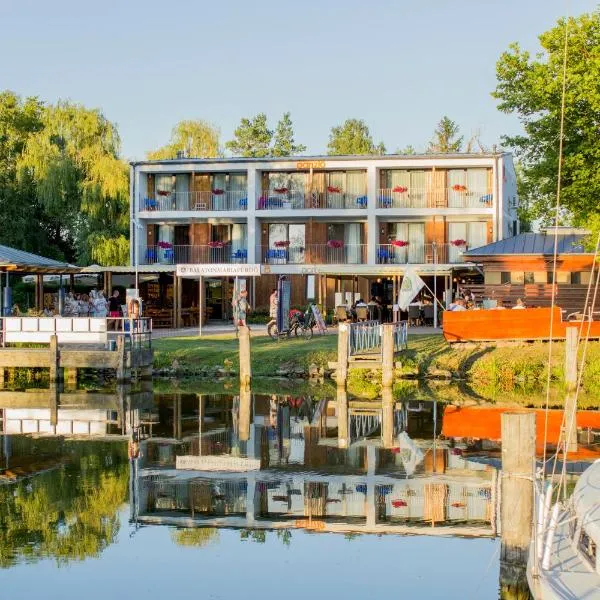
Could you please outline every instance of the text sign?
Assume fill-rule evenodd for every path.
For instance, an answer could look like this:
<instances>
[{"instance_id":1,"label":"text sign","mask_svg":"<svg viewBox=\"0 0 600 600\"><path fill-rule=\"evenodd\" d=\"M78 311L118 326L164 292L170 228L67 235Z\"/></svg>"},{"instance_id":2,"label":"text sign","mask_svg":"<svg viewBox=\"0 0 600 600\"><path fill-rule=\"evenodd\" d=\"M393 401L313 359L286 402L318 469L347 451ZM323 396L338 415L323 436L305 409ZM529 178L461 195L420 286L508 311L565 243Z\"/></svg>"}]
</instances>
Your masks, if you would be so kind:
<instances>
[{"instance_id":1,"label":"text sign","mask_svg":"<svg viewBox=\"0 0 600 600\"><path fill-rule=\"evenodd\" d=\"M243 276L252 277L261 275L261 268L260 264L178 264L176 270L177 277L196 277L200 276L207 277L232 277Z\"/></svg>"},{"instance_id":2,"label":"text sign","mask_svg":"<svg viewBox=\"0 0 600 600\"><path fill-rule=\"evenodd\" d=\"M314 160L312 161L300 161L296 163L296 169L321 169L325 168L325 160Z\"/></svg>"},{"instance_id":3,"label":"text sign","mask_svg":"<svg viewBox=\"0 0 600 600\"><path fill-rule=\"evenodd\" d=\"M314 304L312 304L311 307L317 326L317 327L322 334L326 331L327 327L322 315L318 307Z\"/></svg>"}]
</instances>

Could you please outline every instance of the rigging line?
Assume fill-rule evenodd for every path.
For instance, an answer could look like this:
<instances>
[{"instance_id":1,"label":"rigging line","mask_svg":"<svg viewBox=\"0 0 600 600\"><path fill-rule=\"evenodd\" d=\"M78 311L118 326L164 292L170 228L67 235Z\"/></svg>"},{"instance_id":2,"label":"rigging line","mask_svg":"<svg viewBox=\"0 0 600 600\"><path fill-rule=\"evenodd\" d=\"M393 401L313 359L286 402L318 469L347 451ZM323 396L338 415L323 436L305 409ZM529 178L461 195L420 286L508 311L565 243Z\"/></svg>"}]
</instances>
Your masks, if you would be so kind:
<instances>
[{"instance_id":1,"label":"rigging line","mask_svg":"<svg viewBox=\"0 0 600 600\"><path fill-rule=\"evenodd\" d=\"M556 296L556 274L558 247L558 226L560 207L561 181L562 173L562 162L564 138L564 119L566 92L566 82L567 62L569 19L568 14L565 18L565 31L564 44L562 92L561 101L560 124L558 158L557 185L554 224L553 270L549 340L548 364L546 388L546 402L545 411L544 434L543 462L545 462L546 456L546 448L548 428L548 412L550 396L551 366L553 339L554 317L554 311Z\"/></svg>"}]
</instances>

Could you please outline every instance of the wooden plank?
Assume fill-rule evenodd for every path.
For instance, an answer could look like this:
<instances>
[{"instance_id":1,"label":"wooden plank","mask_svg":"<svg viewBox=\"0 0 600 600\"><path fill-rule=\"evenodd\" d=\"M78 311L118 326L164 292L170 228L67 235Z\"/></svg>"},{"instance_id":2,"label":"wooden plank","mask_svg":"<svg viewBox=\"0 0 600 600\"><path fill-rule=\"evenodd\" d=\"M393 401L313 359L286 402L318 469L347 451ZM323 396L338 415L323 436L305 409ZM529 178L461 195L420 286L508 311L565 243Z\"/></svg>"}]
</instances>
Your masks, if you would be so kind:
<instances>
[{"instance_id":1,"label":"wooden plank","mask_svg":"<svg viewBox=\"0 0 600 600\"><path fill-rule=\"evenodd\" d=\"M107 351L98 350L92 351L79 351L61 350L60 362L60 366L64 368L96 368L100 369L107 368L117 368L119 357L117 352L113 351Z\"/></svg>"},{"instance_id":2,"label":"wooden plank","mask_svg":"<svg viewBox=\"0 0 600 600\"><path fill-rule=\"evenodd\" d=\"M14 349L4 349L0 350L0 366L5 367L49 367L53 361L53 354L47 349Z\"/></svg>"}]
</instances>

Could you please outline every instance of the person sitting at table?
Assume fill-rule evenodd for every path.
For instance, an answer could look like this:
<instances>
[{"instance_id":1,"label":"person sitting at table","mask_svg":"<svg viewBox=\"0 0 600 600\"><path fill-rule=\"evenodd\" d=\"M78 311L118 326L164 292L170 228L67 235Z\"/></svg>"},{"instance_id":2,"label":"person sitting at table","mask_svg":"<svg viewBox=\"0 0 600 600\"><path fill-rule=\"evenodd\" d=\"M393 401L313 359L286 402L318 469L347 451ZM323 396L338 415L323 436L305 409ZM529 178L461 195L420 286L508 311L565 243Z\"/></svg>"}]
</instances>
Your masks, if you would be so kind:
<instances>
[{"instance_id":1,"label":"person sitting at table","mask_svg":"<svg viewBox=\"0 0 600 600\"><path fill-rule=\"evenodd\" d=\"M458 298L453 305L451 304L449 308L450 311L459 312L465 311L467 310L464 299L460 298Z\"/></svg>"},{"instance_id":2,"label":"person sitting at table","mask_svg":"<svg viewBox=\"0 0 600 600\"><path fill-rule=\"evenodd\" d=\"M366 307L367 305L363 299L361 298L360 298L356 301L355 305L355 309L357 307Z\"/></svg>"},{"instance_id":3,"label":"person sitting at table","mask_svg":"<svg viewBox=\"0 0 600 600\"><path fill-rule=\"evenodd\" d=\"M522 299L521 298L517 298L516 303L512 308L513 309L526 309L526 307Z\"/></svg>"}]
</instances>

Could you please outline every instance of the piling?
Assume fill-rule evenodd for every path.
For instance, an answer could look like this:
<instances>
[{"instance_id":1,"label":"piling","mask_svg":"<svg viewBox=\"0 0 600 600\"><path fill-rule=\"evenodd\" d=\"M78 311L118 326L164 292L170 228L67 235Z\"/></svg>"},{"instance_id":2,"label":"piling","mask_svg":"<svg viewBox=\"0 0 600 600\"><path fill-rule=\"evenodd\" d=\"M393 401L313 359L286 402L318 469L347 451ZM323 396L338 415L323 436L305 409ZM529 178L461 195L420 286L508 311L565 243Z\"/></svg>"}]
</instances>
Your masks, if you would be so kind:
<instances>
[{"instance_id":1,"label":"piling","mask_svg":"<svg viewBox=\"0 0 600 600\"><path fill-rule=\"evenodd\" d=\"M382 444L385 449L393 448L394 442L394 404L392 391L392 387L384 387L382 390L382 422L381 426Z\"/></svg>"},{"instance_id":2,"label":"piling","mask_svg":"<svg viewBox=\"0 0 600 600\"><path fill-rule=\"evenodd\" d=\"M577 452L578 447L576 415L577 410L576 401L576 394L578 382L578 370L577 355L579 328L574 326L566 327L565 358L565 384L566 388L564 430L565 448L566 452Z\"/></svg>"},{"instance_id":3,"label":"piling","mask_svg":"<svg viewBox=\"0 0 600 600\"><path fill-rule=\"evenodd\" d=\"M250 436L251 396L250 388L247 386L240 387L239 404L239 441L248 441Z\"/></svg>"},{"instance_id":4,"label":"piling","mask_svg":"<svg viewBox=\"0 0 600 600\"><path fill-rule=\"evenodd\" d=\"M50 361L49 378L50 382L56 382L60 379L59 360L59 354L57 336L53 334L50 338L49 348L50 356Z\"/></svg>"},{"instance_id":5,"label":"piling","mask_svg":"<svg viewBox=\"0 0 600 600\"><path fill-rule=\"evenodd\" d=\"M345 323L340 323L338 327L338 356L336 378L338 386L345 386L347 381L349 349L349 326Z\"/></svg>"},{"instance_id":6,"label":"piling","mask_svg":"<svg viewBox=\"0 0 600 600\"><path fill-rule=\"evenodd\" d=\"M382 341L382 384L383 388L390 387L393 385L394 351L394 340L393 333L394 324L383 324Z\"/></svg>"},{"instance_id":7,"label":"piling","mask_svg":"<svg viewBox=\"0 0 600 600\"><path fill-rule=\"evenodd\" d=\"M251 366L250 337L250 329L246 326L240 326L238 330L239 334L239 353L240 375L240 387L250 387L252 377Z\"/></svg>"},{"instance_id":8,"label":"piling","mask_svg":"<svg viewBox=\"0 0 600 600\"><path fill-rule=\"evenodd\" d=\"M502 416L501 425L502 447L501 502L501 567L500 574L501 586L512 589L519 589L526 584L526 567L533 520L533 481L535 465L536 430L536 418L534 412L504 412Z\"/></svg>"},{"instance_id":9,"label":"piling","mask_svg":"<svg viewBox=\"0 0 600 600\"><path fill-rule=\"evenodd\" d=\"M78 374L77 372L77 368L64 368L64 380L67 385L72 386L77 386L77 378Z\"/></svg>"},{"instance_id":10,"label":"piling","mask_svg":"<svg viewBox=\"0 0 600 600\"><path fill-rule=\"evenodd\" d=\"M116 372L116 379L120 382L127 381L131 379L131 370L128 364L125 340L123 336L119 336L117 339L117 346L118 360Z\"/></svg>"},{"instance_id":11,"label":"piling","mask_svg":"<svg viewBox=\"0 0 600 600\"><path fill-rule=\"evenodd\" d=\"M348 448L349 442L349 418L347 393L345 387L338 385L336 395L337 407L336 411L338 432L338 447L342 449Z\"/></svg>"}]
</instances>

